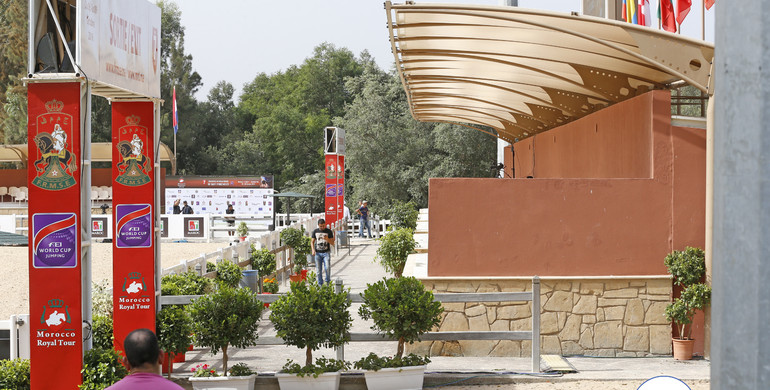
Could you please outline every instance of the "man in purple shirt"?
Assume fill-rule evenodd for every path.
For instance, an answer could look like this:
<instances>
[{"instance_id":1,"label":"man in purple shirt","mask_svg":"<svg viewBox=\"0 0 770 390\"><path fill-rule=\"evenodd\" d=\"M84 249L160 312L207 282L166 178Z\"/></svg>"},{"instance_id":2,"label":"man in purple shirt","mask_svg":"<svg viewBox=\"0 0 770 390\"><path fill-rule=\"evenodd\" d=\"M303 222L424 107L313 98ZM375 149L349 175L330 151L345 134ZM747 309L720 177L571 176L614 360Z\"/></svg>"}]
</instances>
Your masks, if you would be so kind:
<instances>
[{"instance_id":1,"label":"man in purple shirt","mask_svg":"<svg viewBox=\"0 0 770 390\"><path fill-rule=\"evenodd\" d=\"M163 361L162 355L159 348L157 338L153 332L148 329L137 329L128 334L125 339L124 344L125 352L129 370L129 375L105 390L143 390L147 389L160 390L183 390L182 387L164 378L160 374L160 368Z\"/></svg>"}]
</instances>

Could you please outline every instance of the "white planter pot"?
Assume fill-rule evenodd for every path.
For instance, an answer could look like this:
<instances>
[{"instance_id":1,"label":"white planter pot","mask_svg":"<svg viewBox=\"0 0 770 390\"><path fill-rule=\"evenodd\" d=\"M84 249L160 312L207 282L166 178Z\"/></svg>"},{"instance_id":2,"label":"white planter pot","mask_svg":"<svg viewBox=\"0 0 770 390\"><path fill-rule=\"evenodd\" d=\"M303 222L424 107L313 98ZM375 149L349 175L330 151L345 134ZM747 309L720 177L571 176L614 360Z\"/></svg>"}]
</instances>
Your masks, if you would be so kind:
<instances>
[{"instance_id":1,"label":"white planter pot","mask_svg":"<svg viewBox=\"0 0 770 390\"><path fill-rule=\"evenodd\" d=\"M339 388L341 372L333 372L331 373L324 373L315 378L311 375L301 377L291 374L276 373L275 375L278 380L279 384L281 390L336 390Z\"/></svg>"},{"instance_id":2,"label":"white planter pot","mask_svg":"<svg viewBox=\"0 0 770 390\"><path fill-rule=\"evenodd\" d=\"M413 389L418 390L423 388L423 382L426 365L420 366L410 366L398 368L384 368L377 371L365 371L365 379L368 390L409 390Z\"/></svg>"},{"instance_id":3,"label":"white planter pot","mask_svg":"<svg viewBox=\"0 0 770 390\"><path fill-rule=\"evenodd\" d=\"M192 377L189 379L193 386L193 390L254 390L256 375L252 375L248 376L206 377Z\"/></svg>"}]
</instances>

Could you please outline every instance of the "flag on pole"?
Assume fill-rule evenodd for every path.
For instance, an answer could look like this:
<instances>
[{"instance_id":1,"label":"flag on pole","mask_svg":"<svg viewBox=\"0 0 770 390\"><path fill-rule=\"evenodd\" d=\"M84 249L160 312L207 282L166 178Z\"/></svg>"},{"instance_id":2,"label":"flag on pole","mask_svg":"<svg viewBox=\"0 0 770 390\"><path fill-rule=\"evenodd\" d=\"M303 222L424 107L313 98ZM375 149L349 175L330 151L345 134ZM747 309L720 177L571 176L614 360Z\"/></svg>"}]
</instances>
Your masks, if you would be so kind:
<instances>
[{"instance_id":1,"label":"flag on pole","mask_svg":"<svg viewBox=\"0 0 770 390\"><path fill-rule=\"evenodd\" d=\"M629 22L636 24L638 24L638 18L637 11L636 0L627 0L628 16Z\"/></svg>"},{"instance_id":2,"label":"flag on pole","mask_svg":"<svg viewBox=\"0 0 770 390\"><path fill-rule=\"evenodd\" d=\"M638 16L639 25L648 26L648 28L651 24L650 5L650 0L639 0L638 10L639 18Z\"/></svg>"},{"instance_id":3,"label":"flag on pole","mask_svg":"<svg viewBox=\"0 0 770 390\"><path fill-rule=\"evenodd\" d=\"M683 21L690 11L692 0L677 0L677 8L678 10L676 20L680 25L684 22Z\"/></svg>"},{"instance_id":4,"label":"flag on pole","mask_svg":"<svg viewBox=\"0 0 770 390\"><path fill-rule=\"evenodd\" d=\"M705 0L705 6L707 10L711 10L709 9L714 5L716 0Z\"/></svg>"},{"instance_id":5,"label":"flag on pole","mask_svg":"<svg viewBox=\"0 0 770 390\"><path fill-rule=\"evenodd\" d=\"M674 0L660 0L660 5L661 15L660 19L662 22L662 26L665 31L672 32L676 32L677 28L676 23L673 3L671 2Z\"/></svg>"},{"instance_id":6,"label":"flag on pole","mask_svg":"<svg viewBox=\"0 0 770 390\"><path fill-rule=\"evenodd\" d=\"M622 19L627 22L629 22L628 13L627 11L628 7L627 0L622 0Z\"/></svg>"},{"instance_id":7,"label":"flag on pole","mask_svg":"<svg viewBox=\"0 0 770 390\"><path fill-rule=\"evenodd\" d=\"M174 133L176 136L178 129L178 114L177 110L176 93L175 88L174 86L173 93L173 102L172 106L173 114L173 120L172 118L173 124Z\"/></svg>"}]
</instances>

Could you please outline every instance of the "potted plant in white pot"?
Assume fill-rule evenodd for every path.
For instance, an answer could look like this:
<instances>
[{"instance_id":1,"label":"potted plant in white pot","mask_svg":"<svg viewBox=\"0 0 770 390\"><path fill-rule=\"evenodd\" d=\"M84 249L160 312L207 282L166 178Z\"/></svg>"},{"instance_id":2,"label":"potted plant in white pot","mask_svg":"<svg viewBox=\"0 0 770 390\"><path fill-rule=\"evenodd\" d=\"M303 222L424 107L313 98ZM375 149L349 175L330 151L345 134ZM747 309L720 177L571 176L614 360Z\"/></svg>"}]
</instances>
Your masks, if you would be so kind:
<instances>
[{"instance_id":1,"label":"potted plant in white pot","mask_svg":"<svg viewBox=\"0 0 770 390\"><path fill-rule=\"evenodd\" d=\"M376 259L381 263L385 270L392 273L396 277L401 277L409 254L414 253L414 248L417 246L413 236L413 230L408 228L399 228L388 232L384 237L378 239L381 243L377 251Z\"/></svg>"},{"instance_id":2,"label":"potted plant in white pot","mask_svg":"<svg viewBox=\"0 0 770 390\"><path fill-rule=\"evenodd\" d=\"M258 325L264 305L257 298L256 293L247 288L234 288L221 284L216 292L204 295L191 303L189 310L193 323L194 337L197 345L211 348L211 353L216 354L220 349L223 354L222 366L224 374L228 372L228 348L232 346L243 348L255 345L258 338ZM254 389L255 374L243 377L194 377L190 379L194 389L220 388L247 389ZM224 385L221 381L228 381Z\"/></svg>"},{"instance_id":3,"label":"potted plant in white pot","mask_svg":"<svg viewBox=\"0 0 770 390\"><path fill-rule=\"evenodd\" d=\"M349 365L345 362L332 359L320 358L313 361L312 352L322 347L338 347L350 341L350 330L352 319L348 310L351 304L347 291L335 292L332 284L319 285L313 279L305 283L291 283L290 291L271 305L272 311L269 318L273 322L278 337L282 338L285 344L294 346L306 350L305 366L289 361L276 376L282 390L299 389L338 389L341 370L347 369Z\"/></svg>"},{"instance_id":4,"label":"potted plant in white pot","mask_svg":"<svg viewBox=\"0 0 770 390\"><path fill-rule=\"evenodd\" d=\"M681 286L683 290L678 298L666 307L665 314L667 320L673 322L679 337L672 337L674 358L678 360L688 360L692 358L694 340L691 338L692 330L691 326L696 310L702 310L710 303L711 293L711 288L702 281L706 271L705 256L703 249L688 247L683 251L674 251L667 255L664 262L669 271L674 277L674 284Z\"/></svg>"},{"instance_id":5,"label":"potted plant in white pot","mask_svg":"<svg viewBox=\"0 0 770 390\"><path fill-rule=\"evenodd\" d=\"M379 357L374 353L354 363L355 368L364 370L368 390L421 389L425 369L430 360L426 357L414 355L403 356L405 344L419 341L420 336L439 324L443 308L441 304L435 300L432 292L425 290L424 285L414 277L399 277L397 278L386 278L373 284L367 284L367 288L361 295L364 304L359 308L359 314L364 320L372 319L374 323L372 329L398 341L397 351L394 357Z\"/></svg>"},{"instance_id":6,"label":"potted plant in white pot","mask_svg":"<svg viewBox=\"0 0 770 390\"><path fill-rule=\"evenodd\" d=\"M267 249L263 248L256 250L254 244L252 244L250 254L252 269L257 271L260 280L263 280L276 272L276 256ZM261 293L265 291L261 281L259 288Z\"/></svg>"},{"instance_id":7,"label":"potted plant in white pot","mask_svg":"<svg viewBox=\"0 0 770 390\"><path fill-rule=\"evenodd\" d=\"M281 231L280 236L283 244L292 248L294 255L293 264L294 262L293 275L289 276L292 281L306 280L307 276L307 272L306 268L308 264L307 256L312 252L310 237L305 235L304 227L298 229L289 227Z\"/></svg>"},{"instance_id":8,"label":"potted plant in white pot","mask_svg":"<svg viewBox=\"0 0 770 390\"><path fill-rule=\"evenodd\" d=\"M249 234L249 229L246 223L247 222L240 222L236 228L236 232L241 242L245 241Z\"/></svg>"}]
</instances>

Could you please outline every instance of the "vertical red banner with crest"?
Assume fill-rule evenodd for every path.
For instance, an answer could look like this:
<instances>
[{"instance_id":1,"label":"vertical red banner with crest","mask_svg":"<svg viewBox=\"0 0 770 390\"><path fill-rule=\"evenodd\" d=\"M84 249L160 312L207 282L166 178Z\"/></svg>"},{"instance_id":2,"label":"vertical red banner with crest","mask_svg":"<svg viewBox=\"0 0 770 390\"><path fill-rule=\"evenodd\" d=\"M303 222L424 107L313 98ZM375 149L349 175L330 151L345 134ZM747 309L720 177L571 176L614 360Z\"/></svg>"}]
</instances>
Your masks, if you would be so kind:
<instances>
[{"instance_id":1,"label":"vertical red banner with crest","mask_svg":"<svg viewBox=\"0 0 770 390\"><path fill-rule=\"evenodd\" d=\"M155 331L155 285L154 182L154 104L150 102L112 102L113 219L114 223L113 248L113 300L114 342L117 349L122 351L124 338L132 331L139 328L146 328Z\"/></svg>"},{"instance_id":2,"label":"vertical red banner with crest","mask_svg":"<svg viewBox=\"0 0 770 390\"><path fill-rule=\"evenodd\" d=\"M337 185L338 165L337 160L338 156L335 154L325 154L325 220L327 224L331 224L337 221L343 215L338 215L337 211L338 207Z\"/></svg>"},{"instance_id":3,"label":"vertical red banner with crest","mask_svg":"<svg viewBox=\"0 0 770 390\"><path fill-rule=\"evenodd\" d=\"M340 220L344 218L344 208L345 204L344 193L345 174L344 155L337 155L337 189L336 193L337 197L337 220Z\"/></svg>"},{"instance_id":4,"label":"vertical red banner with crest","mask_svg":"<svg viewBox=\"0 0 770 390\"><path fill-rule=\"evenodd\" d=\"M75 389L81 382L82 352L82 303L81 246L81 158L80 83L29 83L28 88L28 122L29 258L29 303L31 326L31 388L35 390L64 388Z\"/></svg>"}]
</instances>

